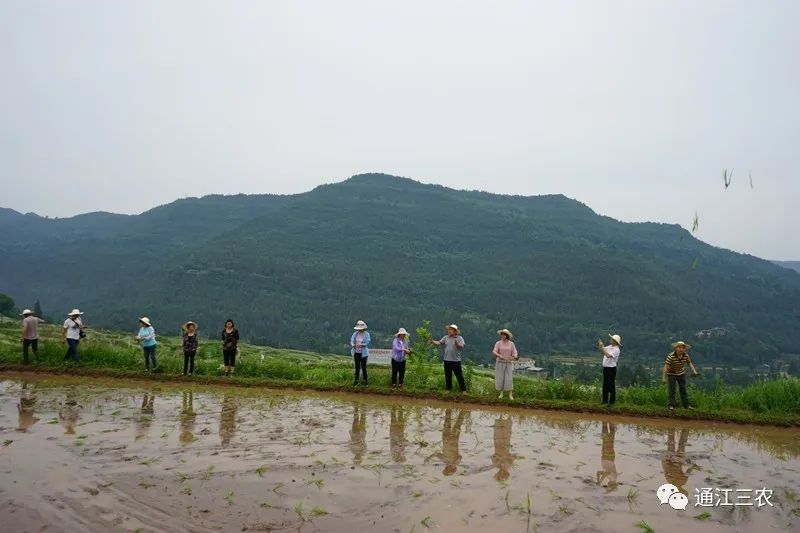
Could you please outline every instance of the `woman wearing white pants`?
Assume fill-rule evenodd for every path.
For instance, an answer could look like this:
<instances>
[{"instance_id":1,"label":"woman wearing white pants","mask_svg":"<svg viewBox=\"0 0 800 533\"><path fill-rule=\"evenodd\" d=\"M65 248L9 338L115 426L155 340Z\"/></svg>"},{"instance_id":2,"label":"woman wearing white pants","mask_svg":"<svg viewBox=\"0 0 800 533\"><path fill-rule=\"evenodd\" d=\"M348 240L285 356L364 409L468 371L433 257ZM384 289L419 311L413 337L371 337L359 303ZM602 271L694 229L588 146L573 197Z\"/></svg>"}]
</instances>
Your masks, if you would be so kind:
<instances>
[{"instance_id":1,"label":"woman wearing white pants","mask_svg":"<svg viewBox=\"0 0 800 533\"><path fill-rule=\"evenodd\" d=\"M500 391L499 399L503 399L505 390L509 392L509 399L513 401L513 362L519 359L517 348L512 341L513 335L508 329L503 329L498 331L500 338L496 343L493 350L493 354L495 358L495 382L496 390Z\"/></svg>"}]
</instances>

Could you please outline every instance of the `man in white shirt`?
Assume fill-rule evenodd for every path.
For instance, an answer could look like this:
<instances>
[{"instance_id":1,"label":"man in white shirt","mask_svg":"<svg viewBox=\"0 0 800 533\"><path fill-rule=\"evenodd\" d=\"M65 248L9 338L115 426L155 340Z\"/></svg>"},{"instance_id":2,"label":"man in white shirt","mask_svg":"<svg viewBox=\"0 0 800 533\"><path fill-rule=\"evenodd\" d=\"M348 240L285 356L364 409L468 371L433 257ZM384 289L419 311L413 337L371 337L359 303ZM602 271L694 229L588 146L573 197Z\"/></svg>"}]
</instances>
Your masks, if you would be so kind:
<instances>
[{"instance_id":1,"label":"man in white shirt","mask_svg":"<svg viewBox=\"0 0 800 533\"><path fill-rule=\"evenodd\" d=\"M606 405L613 405L615 402L615 383L618 359L620 355L621 337L615 334L613 335L609 334L610 340L610 344L606 347L600 338L598 341L598 347L603 356L602 366L603 372L602 403Z\"/></svg>"},{"instance_id":2,"label":"man in white shirt","mask_svg":"<svg viewBox=\"0 0 800 533\"><path fill-rule=\"evenodd\" d=\"M62 342L66 341L68 344L68 349L64 360L70 359L77 363L80 363L78 352L78 345L80 341L83 328L81 317L84 313L75 308L65 321L63 327Z\"/></svg>"}]
</instances>

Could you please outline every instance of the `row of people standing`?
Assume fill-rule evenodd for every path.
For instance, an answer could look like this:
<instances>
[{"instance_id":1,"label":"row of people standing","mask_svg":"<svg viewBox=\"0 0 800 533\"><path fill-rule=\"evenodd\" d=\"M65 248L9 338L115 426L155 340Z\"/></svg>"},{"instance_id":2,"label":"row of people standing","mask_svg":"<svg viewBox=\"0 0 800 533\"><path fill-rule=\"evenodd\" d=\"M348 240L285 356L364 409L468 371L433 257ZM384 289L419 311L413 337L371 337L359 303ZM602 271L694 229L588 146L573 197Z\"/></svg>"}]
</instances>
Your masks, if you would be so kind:
<instances>
[{"instance_id":1,"label":"row of people standing","mask_svg":"<svg viewBox=\"0 0 800 533\"><path fill-rule=\"evenodd\" d=\"M222 368L226 376L233 374L240 336L233 320L228 319L223 328L220 337L222 343L223 361ZM196 355L199 348L199 340L197 332L198 326L195 321L188 321L182 325L182 346L184 358L183 375L193 375ZM148 317L139 318L140 328L135 338L142 345L145 361L145 369L147 373L156 368L155 354L157 343L154 329Z\"/></svg>"},{"instance_id":2,"label":"row of people standing","mask_svg":"<svg viewBox=\"0 0 800 533\"><path fill-rule=\"evenodd\" d=\"M451 324L446 327L446 335L439 339L430 339L430 343L441 348L446 391L451 391L453 387L454 376L461 392L465 393L467 389L462 366L462 351L466 344L457 324ZM502 399L505 392L509 392L509 399L513 400L513 363L519 359L518 351L512 340L513 335L507 328L497 331L500 338L496 343L492 352L495 359L495 385ZM354 359L354 386L359 385L359 378L363 376L362 384L367 386L367 363L371 338L367 325L363 320L359 320L354 327L354 331L350 338L351 355ZM410 353L407 331L402 327L394 334L391 353L391 386L403 388L407 358Z\"/></svg>"},{"instance_id":3,"label":"row of people standing","mask_svg":"<svg viewBox=\"0 0 800 533\"><path fill-rule=\"evenodd\" d=\"M685 376L687 367L697 376L697 370L688 354L690 345L680 340L672 344L673 351L666 358L662 374L662 381L668 385L669 408L673 410L677 407L676 392L680 392L681 405L690 410ZM466 344L456 324L446 326L447 334L438 340L430 339L431 344L442 348L446 391L452 391L454 375L462 393L467 391L462 366L462 351ZM492 351L495 362L495 386L501 400L506 392L513 401L513 378L514 362L520 358L509 329L498 330L499 338ZM609 345L598 339L598 348L603 356L602 365L603 371L602 404L613 405L616 400L616 372L622 344L620 335L609 333ZM367 365L371 337L366 323L359 319L350 340L351 352L355 365L354 385L358 385L360 376L363 384L367 385ZM64 359L80 363L78 345L86 335L81 312L78 308L71 310L63 324L61 341L69 345ZM401 327L393 337L391 360L391 387L403 387L407 358L410 353L407 330ZM22 336L23 364L29 364L29 350L38 358L38 325L45 322L27 308L22 313ZM240 336L233 321L228 319L219 337L222 343L223 363L221 367L229 377L234 371ZM140 327L135 338L142 346L146 373L155 370L157 344L155 329L148 317L140 317ZM199 347L197 332L198 326L193 320L182 325L183 333L184 375L193 375L196 355Z\"/></svg>"}]
</instances>

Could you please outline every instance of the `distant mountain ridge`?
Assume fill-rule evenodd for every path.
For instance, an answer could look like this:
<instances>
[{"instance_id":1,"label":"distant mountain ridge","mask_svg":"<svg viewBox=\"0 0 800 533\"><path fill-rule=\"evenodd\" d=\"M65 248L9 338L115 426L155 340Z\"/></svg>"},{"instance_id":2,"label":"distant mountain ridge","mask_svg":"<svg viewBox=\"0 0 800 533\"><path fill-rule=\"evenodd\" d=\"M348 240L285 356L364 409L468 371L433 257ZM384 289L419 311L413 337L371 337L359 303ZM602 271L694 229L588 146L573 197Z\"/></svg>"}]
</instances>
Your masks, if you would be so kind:
<instances>
[{"instance_id":1,"label":"distant mountain ridge","mask_svg":"<svg viewBox=\"0 0 800 533\"><path fill-rule=\"evenodd\" d=\"M270 345L343 353L354 321L367 320L378 345L387 346L398 325L410 329L429 318L437 326L456 321L464 330L470 358L488 360L496 328L511 327L524 354L590 352L597 337L613 331L623 334L626 355L663 357L670 341L717 327L724 337L695 339L697 350L723 359L751 364L787 352L800 353L800 274L760 259L708 246L675 224L624 223L597 214L583 204L560 195L525 197L456 190L381 174L365 174L296 195L236 195L183 199L138 215L89 214L67 219L49 219L0 210L0 290L13 296L23 306L38 298L50 315L78 306L87 309L86 322L113 328L135 328L137 316L148 314L157 326L172 333L184 319L200 320L205 335L213 334L229 316L249 340Z\"/></svg>"},{"instance_id":2,"label":"distant mountain ridge","mask_svg":"<svg viewBox=\"0 0 800 533\"><path fill-rule=\"evenodd\" d=\"M796 271L800 273L800 261L773 261L774 263L783 267L789 269Z\"/></svg>"}]
</instances>

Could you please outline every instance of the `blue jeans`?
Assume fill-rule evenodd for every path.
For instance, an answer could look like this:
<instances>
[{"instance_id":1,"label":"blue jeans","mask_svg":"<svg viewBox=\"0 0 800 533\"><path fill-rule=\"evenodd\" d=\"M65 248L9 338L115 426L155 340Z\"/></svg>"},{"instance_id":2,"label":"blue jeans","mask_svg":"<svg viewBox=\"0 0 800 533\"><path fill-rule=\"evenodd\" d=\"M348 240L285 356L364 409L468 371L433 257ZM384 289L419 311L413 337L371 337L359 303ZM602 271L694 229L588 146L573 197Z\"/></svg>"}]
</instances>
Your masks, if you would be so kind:
<instances>
[{"instance_id":1,"label":"blue jeans","mask_svg":"<svg viewBox=\"0 0 800 533\"><path fill-rule=\"evenodd\" d=\"M77 349L78 348L79 340L77 339L69 339L68 337L67 341L68 345L68 349L65 356L65 360L70 359L78 363L80 362Z\"/></svg>"},{"instance_id":2,"label":"blue jeans","mask_svg":"<svg viewBox=\"0 0 800 533\"><path fill-rule=\"evenodd\" d=\"M143 349L146 370L151 370L151 363L153 371L156 367L156 357L155 359L156 351L156 345L151 346L144 346Z\"/></svg>"}]
</instances>

